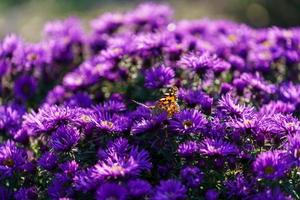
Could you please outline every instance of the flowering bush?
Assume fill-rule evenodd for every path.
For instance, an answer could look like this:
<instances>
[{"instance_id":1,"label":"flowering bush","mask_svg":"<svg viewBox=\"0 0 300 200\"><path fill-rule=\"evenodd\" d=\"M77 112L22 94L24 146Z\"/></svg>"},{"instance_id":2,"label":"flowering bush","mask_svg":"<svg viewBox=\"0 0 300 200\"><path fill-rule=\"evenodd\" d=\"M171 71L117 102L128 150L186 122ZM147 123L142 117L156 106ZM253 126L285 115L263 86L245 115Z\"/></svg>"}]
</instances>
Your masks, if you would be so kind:
<instances>
[{"instance_id":1,"label":"flowering bush","mask_svg":"<svg viewBox=\"0 0 300 200\"><path fill-rule=\"evenodd\" d=\"M254 29L245 25L223 20L215 21L208 20L176 21L172 18L172 10L167 6L147 3L127 13L107 13L91 21L91 33L85 34L77 18L69 18L63 21L48 22L45 26L43 40L35 44L26 42L14 34L8 35L1 41L0 50L1 105L0 110L0 199L107 199L148 199L159 200L208 199L300 199L300 122L298 118L300 114L300 28L282 29L278 28Z\"/></svg>"}]
</instances>

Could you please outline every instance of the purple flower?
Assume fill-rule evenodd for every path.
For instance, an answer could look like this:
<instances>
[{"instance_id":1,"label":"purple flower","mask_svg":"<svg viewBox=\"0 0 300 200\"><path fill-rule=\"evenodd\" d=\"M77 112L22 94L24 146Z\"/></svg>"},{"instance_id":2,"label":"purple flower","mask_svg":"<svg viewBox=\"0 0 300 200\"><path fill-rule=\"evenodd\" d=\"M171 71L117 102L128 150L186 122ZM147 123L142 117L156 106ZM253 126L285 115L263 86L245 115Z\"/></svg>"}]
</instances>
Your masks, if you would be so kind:
<instances>
[{"instance_id":1,"label":"purple flower","mask_svg":"<svg viewBox=\"0 0 300 200\"><path fill-rule=\"evenodd\" d=\"M292 200L294 199L290 196L285 195L278 187L274 189L267 189L262 192L258 193L259 194L254 195L252 199L255 200L267 200L265 199L274 200Z\"/></svg>"},{"instance_id":2,"label":"purple flower","mask_svg":"<svg viewBox=\"0 0 300 200\"><path fill-rule=\"evenodd\" d=\"M106 13L91 21L90 24L94 32L98 34L102 34L104 33L111 34L115 32L120 27L121 27L124 22L124 17L122 14L116 13Z\"/></svg>"},{"instance_id":3,"label":"purple flower","mask_svg":"<svg viewBox=\"0 0 300 200\"><path fill-rule=\"evenodd\" d=\"M56 154L52 152L47 152L45 153L39 158L38 163L41 167L47 170L51 170L55 167L56 167L58 160L58 158Z\"/></svg>"},{"instance_id":4,"label":"purple flower","mask_svg":"<svg viewBox=\"0 0 300 200\"><path fill-rule=\"evenodd\" d=\"M147 181L140 179L134 179L127 182L127 187L128 193L131 197L136 198L142 198L151 192L152 187L151 186Z\"/></svg>"},{"instance_id":5,"label":"purple flower","mask_svg":"<svg viewBox=\"0 0 300 200\"><path fill-rule=\"evenodd\" d=\"M200 169L196 167L190 166L183 168L180 172L180 176L182 180L188 187L195 188L199 187L199 186L202 182L204 177L204 173L200 171Z\"/></svg>"},{"instance_id":6,"label":"purple flower","mask_svg":"<svg viewBox=\"0 0 300 200\"><path fill-rule=\"evenodd\" d=\"M62 125L63 126L58 127L52 134L51 138L51 142L50 142L53 149L57 151L67 151L69 150L77 144L80 139L80 134L78 130L74 127Z\"/></svg>"},{"instance_id":7,"label":"purple flower","mask_svg":"<svg viewBox=\"0 0 300 200\"><path fill-rule=\"evenodd\" d=\"M94 107L94 111L95 110L102 112L117 113L126 111L126 109L127 109L125 104L124 103L124 102L117 100L108 100L101 104Z\"/></svg>"},{"instance_id":8,"label":"purple flower","mask_svg":"<svg viewBox=\"0 0 300 200\"><path fill-rule=\"evenodd\" d=\"M153 197L153 200L182 200L186 199L187 196L186 195L187 190L186 189L179 181L171 179L168 180L160 182L159 186L157 186Z\"/></svg>"},{"instance_id":9,"label":"purple flower","mask_svg":"<svg viewBox=\"0 0 300 200\"><path fill-rule=\"evenodd\" d=\"M1 114L0 123L0 130L4 130L3 131L8 133L12 136L16 136L15 135L17 131L21 126L22 122L22 117L25 112L25 110L23 107L16 105L8 105L4 106L0 106L0 116Z\"/></svg>"},{"instance_id":10,"label":"purple flower","mask_svg":"<svg viewBox=\"0 0 300 200\"><path fill-rule=\"evenodd\" d=\"M16 200L34 200L38 199L38 192L36 187L31 187L29 188L22 188L20 189L16 192L15 192L14 196Z\"/></svg>"},{"instance_id":11,"label":"purple flower","mask_svg":"<svg viewBox=\"0 0 300 200\"><path fill-rule=\"evenodd\" d=\"M280 85L278 89L279 91L280 99L284 101L287 101L295 105L299 104L300 102L299 98L300 94L300 84L296 84L296 85L291 82L287 82Z\"/></svg>"},{"instance_id":12,"label":"purple flower","mask_svg":"<svg viewBox=\"0 0 300 200\"><path fill-rule=\"evenodd\" d=\"M0 186L0 199L2 200L13 199L13 193L11 189L3 186Z\"/></svg>"},{"instance_id":13,"label":"purple flower","mask_svg":"<svg viewBox=\"0 0 300 200\"><path fill-rule=\"evenodd\" d=\"M76 161L72 160L73 161L68 161L59 165L59 167L63 173L69 176L72 176L73 177L77 171L79 167L79 165Z\"/></svg>"},{"instance_id":14,"label":"purple flower","mask_svg":"<svg viewBox=\"0 0 300 200\"><path fill-rule=\"evenodd\" d=\"M290 168L290 164L286 154L281 151L277 150L278 151L267 151L259 154L253 164L253 170L257 173L257 177L271 180L275 180L279 178L282 178L289 169Z\"/></svg>"},{"instance_id":15,"label":"purple flower","mask_svg":"<svg viewBox=\"0 0 300 200\"><path fill-rule=\"evenodd\" d=\"M185 110L181 111L174 116L169 122L169 128L172 132L180 134L200 134L205 128L208 122L204 116L201 112L197 110L192 109L190 110Z\"/></svg>"},{"instance_id":16,"label":"purple flower","mask_svg":"<svg viewBox=\"0 0 300 200\"><path fill-rule=\"evenodd\" d=\"M219 194L217 190L215 189L210 189L206 191L205 195L205 199L208 200L217 200L219 196Z\"/></svg>"},{"instance_id":17,"label":"purple flower","mask_svg":"<svg viewBox=\"0 0 300 200\"><path fill-rule=\"evenodd\" d=\"M25 164L27 163L27 159L28 157L26 152L25 149L24 149L17 147L15 142L9 140L5 142L0 146L0 177L4 178L12 176L14 172L20 171L25 169Z\"/></svg>"},{"instance_id":18,"label":"purple flower","mask_svg":"<svg viewBox=\"0 0 300 200\"><path fill-rule=\"evenodd\" d=\"M89 168L88 169L79 171L75 174L74 179L73 177L74 186L76 190L86 192L96 188L99 182L99 178L98 180L97 177L94 176L93 169Z\"/></svg>"},{"instance_id":19,"label":"purple flower","mask_svg":"<svg viewBox=\"0 0 300 200\"><path fill-rule=\"evenodd\" d=\"M106 111L99 111L101 112L96 112L92 119L95 124L97 128L104 132L113 133L121 133L128 130L130 128L131 122L129 118L123 115L112 114Z\"/></svg>"},{"instance_id":20,"label":"purple flower","mask_svg":"<svg viewBox=\"0 0 300 200\"><path fill-rule=\"evenodd\" d=\"M102 184L97 190L96 197L97 200L106 200L110 199L121 200L126 200L127 198L127 193L126 188L123 187L123 186L113 183L104 183L106 184Z\"/></svg>"},{"instance_id":21,"label":"purple flower","mask_svg":"<svg viewBox=\"0 0 300 200\"><path fill-rule=\"evenodd\" d=\"M246 180L244 176L240 174L239 174L232 180L228 180L225 182L225 186L227 190L227 194L229 198L243 198L248 197L252 189L251 187L252 187L250 183Z\"/></svg>"},{"instance_id":22,"label":"purple flower","mask_svg":"<svg viewBox=\"0 0 300 200\"><path fill-rule=\"evenodd\" d=\"M193 141L188 141L184 143L183 143L178 146L178 150L177 150L179 154L180 155L186 157L192 156L193 155L199 152L199 144L197 142Z\"/></svg>"},{"instance_id":23,"label":"purple flower","mask_svg":"<svg viewBox=\"0 0 300 200\"><path fill-rule=\"evenodd\" d=\"M126 18L129 24L131 24L135 25L137 30L154 30L164 26L168 24L170 21L172 17L173 13L169 6L163 4L159 5L152 3L145 3L140 5L135 9L127 14Z\"/></svg>"},{"instance_id":24,"label":"purple flower","mask_svg":"<svg viewBox=\"0 0 300 200\"><path fill-rule=\"evenodd\" d=\"M135 121L132 126L131 129L131 133L134 135L138 135L140 134L149 132L154 131L160 128L162 123L162 122L166 120L166 114L164 113L159 115L158 115L150 117L151 118L143 118L143 117L140 119Z\"/></svg>"},{"instance_id":25,"label":"purple flower","mask_svg":"<svg viewBox=\"0 0 300 200\"><path fill-rule=\"evenodd\" d=\"M212 106L213 101L214 100L205 93L200 90L188 90L180 89L179 94L179 99L183 99L185 102L192 106L200 105L203 110L206 111L210 111Z\"/></svg>"},{"instance_id":26,"label":"purple flower","mask_svg":"<svg viewBox=\"0 0 300 200\"><path fill-rule=\"evenodd\" d=\"M16 96L18 98L24 101L25 101L30 98L36 93L37 87L37 83L36 79L30 76L24 75L23 75L16 79L16 80L14 84L14 93Z\"/></svg>"},{"instance_id":27,"label":"purple flower","mask_svg":"<svg viewBox=\"0 0 300 200\"><path fill-rule=\"evenodd\" d=\"M70 107L79 107L86 108L91 107L92 103L92 101L88 94L79 92L79 93L74 94L72 97L67 100L66 105Z\"/></svg>"},{"instance_id":28,"label":"purple flower","mask_svg":"<svg viewBox=\"0 0 300 200\"><path fill-rule=\"evenodd\" d=\"M34 135L36 135L44 132L48 132L54 130L59 126L63 124L75 123L79 120L81 112L80 114L76 108L72 108L64 106L58 106L54 105L52 106L46 105L44 106L39 108L38 112L32 111L31 112L24 115L24 119L22 127L28 130L29 134Z\"/></svg>"},{"instance_id":29,"label":"purple flower","mask_svg":"<svg viewBox=\"0 0 300 200\"><path fill-rule=\"evenodd\" d=\"M253 108L249 107L244 106L246 105L240 105L237 103L237 99L235 99L231 96L232 95L228 93L224 96L222 96L222 97L218 104L218 108L223 112L230 116L235 117L240 117L244 115L251 114L252 114L253 110Z\"/></svg>"},{"instance_id":30,"label":"purple flower","mask_svg":"<svg viewBox=\"0 0 300 200\"><path fill-rule=\"evenodd\" d=\"M149 156L148 152L144 150L140 150L134 146L130 146L126 144L119 146L124 142L118 143L123 140L115 140L114 144L110 144L110 148L108 148L104 153L105 157L97 163L94 167L94 173L96 177L103 178L117 178L127 176L137 176L143 171L148 171L151 169L152 165L149 160ZM118 147L123 147L121 149Z\"/></svg>"},{"instance_id":31,"label":"purple flower","mask_svg":"<svg viewBox=\"0 0 300 200\"><path fill-rule=\"evenodd\" d=\"M216 155L224 156L233 155L237 154L239 152L238 148L234 145L222 140L223 139L214 139L206 138L208 139L204 139L199 145L199 150L200 154L205 155L211 156Z\"/></svg>"},{"instance_id":32,"label":"purple flower","mask_svg":"<svg viewBox=\"0 0 300 200\"><path fill-rule=\"evenodd\" d=\"M145 72L145 85L147 88L154 89L166 87L172 85L175 75L174 71L172 68L161 65L162 66L156 67L154 67L150 69Z\"/></svg>"},{"instance_id":33,"label":"purple flower","mask_svg":"<svg viewBox=\"0 0 300 200\"><path fill-rule=\"evenodd\" d=\"M74 192L73 188L71 186L71 180L64 174L55 174L55 176L52 180L52 181L48 187L48 191L47 191L50 198L54 199L58 199L72 196Z\"/></svg>"},{"instance_id":34,"label":"purple flower","mask_svg":"<svg viewBox=\"0 0 300 200\"><path fill-rule=\"evenodd\" d=\"M286 148L289 154L295 159L297 167L298 166L300 166L300 134L299 132L293 135L288 136L288 139L286 144Z\"/></svg>"}]
</instances>

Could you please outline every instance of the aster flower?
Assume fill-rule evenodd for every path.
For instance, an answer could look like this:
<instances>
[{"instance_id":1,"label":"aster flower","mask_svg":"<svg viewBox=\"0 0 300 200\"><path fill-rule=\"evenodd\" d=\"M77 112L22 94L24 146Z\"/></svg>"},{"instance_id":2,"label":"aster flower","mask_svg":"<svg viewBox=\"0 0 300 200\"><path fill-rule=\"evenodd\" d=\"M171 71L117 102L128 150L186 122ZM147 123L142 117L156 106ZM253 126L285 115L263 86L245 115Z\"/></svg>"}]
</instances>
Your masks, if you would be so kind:
<instances>
[{"instance_id":1,"label":"aster flower","mask_svg":"<svg viewBox=\"0 0 300 200\"><path fill-rule=\"evenodd\" d=\"M192 109L190 110L185 110L181 111L174 116L170 121L169 119L169 125L168 127L172 132L180 134L198 134L202 132L205 128L208 122L204 116L201 112L197 110Z\"/></svg>"},{"instance_id":2,"label":"aster flower","mask_svg":"<svg viewBox=\"0 0 300 200\"><path fill-rule=\"evenodd\" d=\"M91 21L90 24L92 28L92 30L98 34L102 34L104 33L111 34L118 30L117 29L123 25L124 21L124 17L122 14L118 13L106 13Z\"/></svg>"},{"instance_id":3,"label":"aster flower","mask_svg":"<svg viewBox=\"0 0 300 200\"><path fill-rule=\"evenodd\" d=\"M15 192L14 196L16 200L31 200L38 199L38 192L36 187L31 187L29 188L22 188L20 189L16 192Z\"/></svg>"},{"instance_id":4,"label":"aster flower","mask_svg":"<svg viewBox=\"0 0 300 200\"><path fill-rule=\"evenodd\" d=\"M210 189L206 191L205 195L205 199L208 200L217 200L219 196L219 192L215 189Z\"/></svg>"},{"instance_id":5,"label":"aster flower","mask_svg":"<svg viewBox=\"0 0 300 200\"><path fill-rule=\"evenodd\" d=\"M62 125L63 126L58 127L52 134L51 138L51 142L50 142L53 149L57 151L67 151L69 150L77 144L80 139L80 134L78 130L74 127Z\"/></svg>"},{"instance_id":6,"label":"aster flower","mask_svg":"<svg viewBox=\"0 0 300 200\"><path fill-rule=\"evenodd\" d=\"M240 117L243 115L250 114L253 112L253 108L249 107L244 106L246 105L241 105L237 104L237 99L234 99L231 94L227 93L224 97L223 95L222 97L218 104L218 108L222 111L224 112L228 115L234 117Z\"/></svg>"},{"instance_id":7,"label":"aster flower","mask_svg":"<svg viewBox=\"0 0 300 200\"><path fill-rule=\"evenodd\" d=\"M182 99L191 106L200 105L203 110L206 111L210 111L212 106L213 101L214 100L207 95L207 94L200 90L188 90L180 89L179 92L179 99Z\"/></svg>"},{"instance_id":8,"label":"aster flower","mask_svg":"<svg viewBox=\"0 0 300 200\"><path fill-rule=\"evenodd\" d=\"M175 73L172 68L161 65L162 66L156 67L154 67L150 69L145 72L145 86L148 88L153 89L162 88L168 86L170 86L173 82L174 76L175 78Z\"/></svg>"},{"instance_id":9,"label":"aster flower","mask_svg":"<svg viewBox=\"0 0 300 200\"><path fill-rule=\"evenodd\" d=\"M1 200L12 199L13 197L13 193L11 189L3 186L0 186L0 198Z\"/></svg>"},{"instance_id":10,"label":"aster flower","mask_svg":"<svg viewBox=\"0 0 300 200\"><path fill-rule=\"evenodd\" d=\"M290 200L294 199L290 196L285 195L278 187L274 189L266 189L266 190L255 195L254 195L252 199L255 200L263 200L267 199L272 200Z\"/></svg>"},{"instance_id":11,"label":"aster flower","mask_svg":"<svg viewBox=\"0 0 300 200\"><path fill-rule=\"evenodd\" d=\"M134 179L127 182L127 189L129 196L133 197L134 198L142 198L150 193L152 188L150 184L146 181L141 179Z\"/></svg>"},{"instance_id":12,"label":"aster flower","mask_svg":"<svg viewBox=\"0 0 300 200\"><path fill-rule=\"evenodd\" d=\"M277 113L281 113L286 114L293 113L295 110L295 106L292 104L286 102L280 101L272 101L262 106L259 111L262 114L267 114L272 115Z\"/></svg>"},{"instance_id":13,"label":"aster flower","mask_svg":"<svg viewBox=\"0 0 300 200\"><path fill-rule=\"evenodd\" d=\"M8 58L12 58L16 50L20 48L23 44L23 40L22 42L21 38L14 34L10 34L6 36L1 43L1 57Z\"/></svg>"},{"instance_id":14,"label":"aster flower","mask_svg":"<svg viewBox=\"0 0 300 200\"><path fill-rule=\"evenodd\" d=\"M230 155L234 155L238 153L238 148L234 145L224 141L221 139L214 139L206 138L208 139L204 139L199 145L199 153L203 155L213 156L214 155L226 156Z\"/></svg>"},{"instance_id":15,"label":"aster flower","mask_svg":"<svg viewBox=\"0 0 300 200\"><path fill-rule=\"evenodd\" d=\"M92 101L88 94L79 92L79 93L74 94L74 95L67 100L66 105L70 107L79 107L86 108L91 107L92 103Z\"/></svg>"},{"instance_id":16,"label":"aster flower","mask_svg":"<svg viewBox=\"0 0 300 200\"><path fill-rule=\"evenodd\" d=\"M190 166L183 168L180 172L180 176L183 182L184 183L189 187L193 188L197 188L202 182L204 177L204 173L200 171L200 169L196 167Z\"/></svg>"},{"instance_id":17,"label":"aster flower","mask_svg":"<svg viewBox=\"0 0 300 200\"><path fill-rule=\"evenodd\" d=\"M186 195L187 190L186 189L179 181L171 179L168 180L160 182L159 186L157 186L155 192L153 196L153 200L181 200L186 199L187 196Z\"/></svg>"},{"instance_id":18,"label":"aster flower","mask_svg":"<svg viewBox=\"0 0 300 200\"><path fill-rule=\"evenodd\" d=\"M120 200L126 200L127 198L127 193L126 188L123 187L123 186L113 183L104 183L106 184L102 184L97 190L96 197L97 200L100 200L115 199Z\"/></svg>"},{"instance_id":19,"label":"aster flower","mask_svg":"<svg viewBox=\"0 0 300 200\"><path fill-rule=\"evenodd\" d=\"M128 13L127 12L126 18L129 24L137 25L136 29L139 30L155 30L163 26L168 24L172 18L173 12L169 6L164 4L159 5L152 3L146 3L139 5L136 9Z\"/></svg>"},{"instance_id":20,"label":"aster flower","mask_svg":"<svg viewBox=\"0 0 300 200\"><path fill-rule=\"evenodd\" d=\"M288 138L286 145L286 148L289 154L295 159L297 167L298 166L300 165L300 134L299 132L293 135L289 135Z\"/></svg>"},{"instance_id":21,"label":"aster flower","mask_svg":"<svg viewBox=\"0 0 300 200\"><path fill-rule=\"evenodd\" d=\"M126 111L126 106L123 101L117 100L112 100L114 99L106 101L101 104L94 107L94 111L95 110L102 112L117 113Z\"/></svg>"},{"instance_id":22,"label":"aster flower","mask_svg":"<svg viewBox=\"0 0 300 200\"><path fill-rule=\"evenodd\" d=\"M282 83L278 89L279 91L280 99L284 101L287 101L295 105L297 105L299 102L300 89L300 85L298 84L296 84L296 85L291 82L286 82L288 83Z\"/></svg>"},{"instance_id":23,"label":"aster flower","mask_svg":"<svg viewBox=\"0 0 300 200\"><path fill-rule=\"evenodd\" d=\"M48 191L47 191L50 198L54 199L58 199L66 197L69 197L73 195L74 191L71 185L72 182L71 181L65 174L55 174L55 176L52 180L51 184L48 187Z\"/></svg>"},{"instance_id":24,"label":"aster flower","mask_svg":"<svg viewBox=\"0 0 300 200\"><path fill-rule=\"evenodd\" d=\"M177 152L178 150L179 155L186 157L192 156L193 155L197 153L198 153L199 148L199 144L197 142L193 141L187 141L187 142L180 144L179 144L178 148Z\"/></svg>"},{"instance_id":25,"label":"aster flower","mask_svg":"<svg viewBox=\"0 0 300 200\"><path fill-rule=\"evenodd\" d=\"M1 144L0 149L0 177L3 178L12 176L14 172L21 171L25 169L25 164L27 163L27 159L28 157L26 152L25 149L24 149L17 147L15 142L9 140Z\"/></svg>"},{"instance_id":26,"label":"aster flower","mask_svg":"<svg viewBox=\"0 0 300 200\"><path fill-rule=\"evenodd\" d=\"M31 112L24 115L24 120L22 126L23 128L27 129L30 135L35 135L39 134L43 132L47 132L51 131L55 129L60 125L64 124L75 123L80 118L79 114L80 114L76 108L72 108L64 106L60 106L52 105L54 106L44 105L43 107L39 108L38 112L32 111Z\"/></svg>"},{"instance_id":27,"label":"aster flower","mask_svg":"<svg viewBox=\"0 0 300 200\"><path fill-rule=\"evenodd\" d=\"M16 96L18 98L24 101L25 101L33 96L36 92L37 88L37 84L36 79L30 76L24 75L23 75L16 79L16 80L14 84L14 93Z\"/></svg>"},{"instance_id":28,"label":"aster flower","mask_svg":"<svg viewBox=\"0 0 300 200\"><path fill-rule=\"evenodd\" d=\"M92 119L95 124L97 128L104 132L113 133L121 133L128 130L130 128L131 122L129 118L123 115L112 114L108 112L104 111L99 111L101 112L96 112L96 113L93 117L92 115Z\"/></svg>"},{"instance_id":29,"label":"aster flower","mask_svg":"<svg viewBox=\"0 0 300 200\"><path fill-rule=\"evenodd\" d=\"M44 153L39 159L38 162L39 166L40 166L45 169L47 170L51 170L55 167L56 167L58 160L58 158L56 154L52 152L48 152Z\"/></svg>"},{"instance_id":30,"label":"aster flower","mask_svg":"<svg viewBox=\"0 0 300 200\"><path fill-rule=\"evenodd\" d=\"M229 197L230 198L243 198L248 197L252 189L251 188L251 184L247 181L243 175L239 174L232 180L228 180L225 182L225 186L227 190L227 194Z\"/></svg>"},{"instance_id":31,"label":"aster flower","mask_svg":"<svg viewBox=\"0 0 300 200\"><path fill-rule=\"evenodd\" d=\"M286 154L281 151L268 151L259 154L253 164L253 170L257 173L257 177L271 180L275 180L279 178L282 178L289 169L290 166L289 161L286 155Z\"/></svg>"},{"instance_id":32,"label":"aster flower","mask_svg":"<svg viewBox=\"0 0 300 200\"><path fill-rule=\"evenodd\" d=\"M73 161L68 161L61 164L59 164L59 167L63 173L69 176L74 176L78 169L79 169L79 165L76 161L72 160Z\"/></svg>"},{"instance_id":33,"label":"aster flower","mask_svg":"<svg viewBox=\"0 0 300 200\"><path fill-rule=\"evenodd\" d=\"M88 169L82 170L77 172L74 177L73 180L74 186L77 191L80 191L87 192L91 190L96 188L99 183L99 179L98 178L94 176L93 169L89 168Z\"/></svg>"},{"instance_id":34,"label":"aster flower","mask_svg":"<svg viewBox=\"0 0 300 200\"><path fill-rule=\"evenodd\" d=\"M135 176L139 175L142 171L146 171L150 170L151 166L151 164L149 160L149 154L145 151L143 150L139 151L137 147L132 147L130 151L125 155L121 156L116 152L109 152L110 156L104 160L100 161L95 165L94 170L95 176L97 176L100 178L115 178L127 176Z\"/></svg>"},{"instance_id":35,"label":"aster flower","mask_svg":"<svg viewBox=\"0 0 300 200\"><path fill-rule=\"evenodd\" d=\"M17 130L21 127L22 121L22 117L25 112L25 110L22 106L14 105L2 105L4 106L0 106L0 116L1 114L0 123L0 130L2 130L5 132L9 133L10 135L14 135Z\"/></svg>"},{"instance_id":36,"label":"aster flower","mask_svg":"<svg viewBox=\"0 0 300 200\"><path fill-rule=\"evenodd\" d=\"M163 121L165 121L167 116L166 115L165 113L162 114L153 116L149 118L145 118L143 117L140 119L135 121L132 126L131 129L131 134L135 135L139 135L140 134L157 130L161 125Z\"/></svg>"}]
</instances>

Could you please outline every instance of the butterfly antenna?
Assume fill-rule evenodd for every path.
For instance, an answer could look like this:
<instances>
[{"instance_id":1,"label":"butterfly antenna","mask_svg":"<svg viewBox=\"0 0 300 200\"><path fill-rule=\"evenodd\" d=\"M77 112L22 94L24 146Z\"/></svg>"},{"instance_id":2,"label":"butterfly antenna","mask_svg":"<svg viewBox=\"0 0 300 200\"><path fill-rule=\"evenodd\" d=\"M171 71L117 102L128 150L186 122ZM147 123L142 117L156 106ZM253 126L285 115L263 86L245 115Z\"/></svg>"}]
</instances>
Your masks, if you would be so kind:
<instances>
[{"instance_id":1,"label":"butterfly antenna","mask_svg":"<svg viewBox=\"0 0 300 200\"><path fill-rule=\"evenodd\" d=\"M136 103L136 104L144 107L149 109L152 108L144 104L139 102L132 99L130 100L135 103Z\"/></svg>"}]
</instances>

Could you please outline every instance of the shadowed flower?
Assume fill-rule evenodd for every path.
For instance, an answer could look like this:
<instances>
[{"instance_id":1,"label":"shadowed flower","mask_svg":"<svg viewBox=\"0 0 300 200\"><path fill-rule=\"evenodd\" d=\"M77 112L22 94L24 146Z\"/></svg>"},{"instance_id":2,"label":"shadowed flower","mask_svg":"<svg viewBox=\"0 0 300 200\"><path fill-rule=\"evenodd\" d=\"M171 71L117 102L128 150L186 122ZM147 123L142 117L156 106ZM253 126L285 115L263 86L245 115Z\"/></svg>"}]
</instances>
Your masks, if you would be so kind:
<instances>
[{"instance_id":1,"label":"shadowed flower","mask_svg":"<svg viewBox=\"0 0 300 200\"><path fill-rule=\"evenodd\" d=\"M204 174L199 168L191 166L192 167L188 166L188 167L183 168L180 173L180 176L184 184L185 184L189 187L193 188L197 188L202 182L204 177Z\"/></svg>"},{"instance_id":2,"label":"shadowed flower","mask_svg":"<svg viewBox=\"0 0 300 200\"><path fill-rule=\"evenodd\" d=\"M201 112L197 110L192 109L190 110L184 110L176 114L175 115L169 122L169 126L168 127L172 132L180 134L199 134L204 130L205 130L207 123L208 123L205 117Z\"/></svg>"},{"instance_id":3,"label":"shadowed flower","mask_svg":"<svg viewBox=\"0 0 300 200\"><path fill-rule=\"evenodd\" d=\"M16 192L15 192L14 196L16 200L34 200L38 199L38 192L36 187L31 187L29 188L22 188L20 189Z\"/></svg>"},{"instance_id":4,"label":"shadowed flower","mask_svg":"<svg viewBox=\"0 0 300 200\"><path fill-rule=\"evenodd\" d=\"M252 189L251 186L251 184L247 181L243 175L239 174L232 180L228 180L225 182L225 186L227 190L227 194L229 197L230 198L243 198L247 197L250 193Z\"/></svg>"},{"instance_id":5,"label":"shadowed flower","mask_svg":"<svg viewBox=\"0 0 300 200\"><path fill-rule=\"evenodd\" d=\"M220 139L212 139L206 138L208 139L204 139L199 145L199 150L200 154L205 155L211 156L218 155L223 156L234 155L238 153L239 152L238 148L234 145L224 141Z\"/></svg>"},{"instance_id":6,"label":"shadowed flower","mask_svg":"<svg viewBox=\"0 0 300 200\"><path fill-rule=\"evenodd\" d=\"M172 85L175 74L173 69L169 67L166 67L162 65L158 67L154 67L150 69L145 72L145 86L148 88L152 89L156 89L166 87Z\"/></svg>"},{"instance_id":7,"label":"shadowed flower","mask_svg":"<svg viewBox=\"0 0 300 200\"><path fill-rule=\"evenodd\" d=\"M300 133L296 133L296 134L288 136L288 140L286 144L286 148L289 154L295 159L297 167L298 166L300 166Z\"/></svg>"},{"instance_id":8,"label":"shadowed flower","mask_svg":"<svg viewBox=\"0 0 300 200\"><path fill-rule=\"evenodd\" d=\"M28 157L26 152L24 149L17 147L15 142L9 140L5 142L0 146L0 177L8 177L13 175L13 173L24 169Z\"/></svg>"},{"instance_id":9,"label":"shadowed flower","mask_svg":"<svg viewBox=\"0 0 300 200\"><path fill-rule=\"evenodd\" d=\"M38 164L43 168L47 170L51 170L55 167L56 167L58 160L58 158L56 154L52 152L47 152L43 154L38 161Z\"/></svg>"},{"instance_id":10,"label":"shadowed flower","mask_svg":"<svg viewBox=\"0 0 300 200\"><path fill-rule=\"evenodd\" d=\"M37 88L37 82L35 78L30 76L24 75L16 79L15 83L14 84L14 93L17 98L22 100L25 101L30 98L33 97L36 92Z\"/></svg>"},{"instance_id":11,"label":"shadowed flower","mask_svg":"<svg viewBox=\"0 0 300 200\"><path fill-rule=\"evenodd\" d=\"M80 139L80 134L78 130L74 127L63 125L62 125L53 132L51 138L51 142L50 142L53 149L57 151L67 151L77 144Z\"/></svg>"},{"instance_id":12,"label":"shadowed flower","mask_svg":"<svg viewBox=\"0 0 300 200\"><path fill-rule=\"evenodd\" d=\"M106 184L102 184L97 190L96 195L96 199L99 200L110 200L108 199L117 200L126 200L127 198L127 193L126 188L123 187L123 186L113 183L104 183Z\"/></svg>"},{"instance_id":13,"label":"shadowed flower","mask_svg":"<svg viewBox=\"0 0 300 200\"><path fill-rule=\"evenodd\" d=\"M186 189L179 181L171 179L168 180L160 182L159 186L157 186L153 197L152 199L155 200L182 200L186 199L187 196L186 195L187 190Z\"/></svg>"},{"instance_id":14,"label":"shadowed flower","mask_svg":"<svg viewBox=\"0 0 300 200\"><path fill-rule=\"evenodd\" d=\"M140 179L134 179L127 182L127 187L128 193L131 197L136 198L142 198L151 192L152 187L151 186L147 181Z\"/></svg>"},{"instance_id":15,"label":"shadowed flower","mask_svg":"<svg viewBox=\"0 0 300 200\"><path fill-rule=\"evenodd\" d=\"M292 200L294 199L290 196L285 195L278 187L274 189L266 189L266 190L255 195L254 195L252 199L255 200L267 200L265 199L274 200Z\"/></svg>"},{"instance_id":16,"label":"shadowed flower","mask_svg":"<svg viewBox=\"0 0 300 200\"><path fill-rule=\"evenodd\" d=\"M257 177L259 178L263 178L271 180L275 180L279 178L282 178L289 169L291 165L285 153L281 151L277 150L278 151L270 151L264 152L259 154L253 164L253 170L257 173Z\"/></svg>"}]
</instances>

